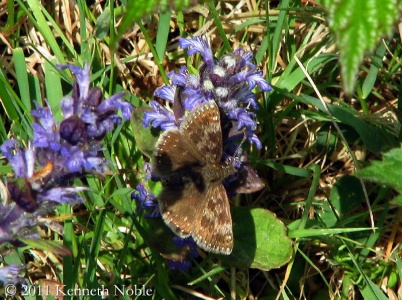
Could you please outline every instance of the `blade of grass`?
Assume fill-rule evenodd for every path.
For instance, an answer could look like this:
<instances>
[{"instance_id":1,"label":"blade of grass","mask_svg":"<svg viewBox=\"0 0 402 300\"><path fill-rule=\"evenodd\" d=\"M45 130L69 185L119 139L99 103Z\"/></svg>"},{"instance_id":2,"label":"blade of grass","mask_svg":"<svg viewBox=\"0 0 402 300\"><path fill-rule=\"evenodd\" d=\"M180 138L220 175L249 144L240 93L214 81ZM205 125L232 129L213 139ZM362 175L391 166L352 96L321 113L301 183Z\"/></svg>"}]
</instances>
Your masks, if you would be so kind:
<instances>
[{"instance_id":1,"label":"blade of grass","mask_svg":"<svg viewBox=\"0 0 402 300\"><path fill-rule=\"evenodd\" d=\"M13 52L14 65L16 73L16 78L18 83L18 87L23 108L24 111L31 111L31 101L29 85L27 69L27 66L25 61L25 57L22 48L16 48Z\"/></svg>"},{"instance_id":2,"label":"blade of grass","mask_svg":"<svg viewBox=\"0 0 402 300\"><path fill-rule=\"evenodd\" d=\"M9 119L15 122L23 127L22 131L29 137L33 136L32 135L32 131L30 115L30 111L24 110L20 110L25 108L25 105L23 105L21 100L18 96L14 91L10 84L9 80L4 76L3 69L0 72L0 90L1 102Z\"/></svg>"},{"instance_id":3,"label":"blade of grass","mask_svg":"<svg viewBox=\"0 0 402 300\"><path fill-rule=\"evenodd\" d=\"M18 109L19 111L19 108L14 106L13 104L15 98L19 98L17 96L10 85L8 80L4 74L2 68L0 71L0 97L2 101L1 102L5 112L8 118L9 119L13 121L18 120L18 116L20 113L16 110Z\"/></svg>"},{"instance_id":4,"label":"blade of grass","mask_svg":"<svg viewBox=\"0 0 402 300\"><path fill-rule=\"evenodd\" d=\"M63 97L63 93L61 85L61 79L58 71L54 68L54 64L45 61L45 80L46 98L53 112L55 117L61 116L60 102Z\"/></svg>"},{"instance_id":5,"label":"blade of grass","mask_svg":"<svg viewBox=\"0 0 402 300\"><path fill-rule=\"evenodd\" d=\"M53 29L57 32L57 36L62 40L63 44L71 55L75 62L76 61L82 63L81 60L81 56L75 51L74 47L67 38L63 31L62 30L48 12L47 10L43 9L42 10L43 14L46 18L49 23L51 24ZM65 62L64 58L69 56L68 55L68 54L64 52L63 55L63 60L59 60L59 62L64 64ZM85 43L85 39L84 38L83 43Z\"/></svg>"},{"instance_id":6,"label":"blade of grass","mask_svg":"<svg viewBox=\"0 0 402 300\"><path fill-rule=\"evenodd\" d=\"M231 46L224 30L217 11L215 5L215 1L211 0L209 2L209 4L210 12L215 23L217 30L222 41L224 46L223 49L220 50L223 52L230 52L232 51L232 47Z\"/></svg>"},{"instance_id":7,"label":"blade of grass","mask_svg":"<svg viewBox=\"0 0 402 300\"><path fill-rule=\"evenodd\" d=\"M289 0L282 0L279 5L278 9L280 12L278 16L278 19L275 25L275 29L272 37L270 55L270 59L268 68L268 70L269 68L271 75L274 69L275 71L275 65L277 64L276 57L278 54L281 43L283 36L283 31L285 28L285 34L286 36L288 30L286 29L288 22L288 16L287 18L289 5Z\"/></svg>"},{"instance_id":8,"label":"blade of grass","mask_svg":"<svg viewBox=\"0 0 402 300\"><path fill-rule=\"evenodd\" d=\"M86 62L90 62L91 60L91 53L89 48L87 32L87 28L86 19L85 17L87 8L86 1L80 0L78 0L77 4L78 4L79 13L80 17L79 19L80 25L80 35L82 43L80 43L80 54L81 52L80 58L81 56L83 60L84 61L80 63Z\"/></svg>"},{"instance_id":9,"label":"blade of grass","mask_svg":"<svg viewBox=\"0 0 402 300\"><path fill-rule=\"evenodd\" d=\"M159 19L157 32L155 46L158 56L162 61L165 54L166 47L168 39L168 36L170 29L171 11L168 11L164 12L159 15Z\"/></svg>"},{"instance_id":10,"label":"blade of grass","mask_svg":"<svg viewBox=\"0 0 402 300\"><path fill-rule=\"evenodd\" d=\"M347 141L339 127L332 114L327 104L323 99L320 93L309 74L300 61L297 56L293 56L301 69L309 81L313 88L316 94L320 100L326 112L331 119L332 124L333 124L342 140L343 140L346 147L354 163L356 170L359 170L359 164L356 157L354 153L351 149ZM375 227L373 213L372 214L371 206L366 188L364 184L363 180L360 180L364 193L367 206L370 213L370 220L373 231L375 231Z\"/></svg>"},{"instance_id":11,"label":"blade of grass","mask_svg":"<svg viewBox=\"0 0 402 300\"><path fill-rule=\"evenodd\" d=\"M89 256L86 257L87 261L87 266L84 277L85 286L90 289L94 288L95 290L98 286L98 282L96 276L97 265L97 261L100 249L102 237L104 232L104 224L106 219L105 216L106 210L101 210L97 216L96 221L96 226L93 234L89 251Z\"/></svg>"},{"instance_id":12,"label":"blade of grass","mask_svg":"<svg viewBox=\"0 0 402 300\"><path fill-rule=\"evenodd\" d=\"M166 73L163 66L160 58L155 48L149 35L147 30L141 22L138 23L138 24L141 30L141 31L144 35L146 41L154 57L154 59L158 67L158 69L162 78L163 78L164 83L167 84L169 83L169 79L167 78Z\"/></svg>"},{"instance_id":13,"label":"blade of grass","mask_svg":"<svg viewBox=\"0 0 402 300\"><path fill-rule=\"evenodd\" d=\"M63 258L63 283L65 290L69 290L75 288L75 282L73 274L77 274L74 271L74 267L73 258L78 255L74 230L72 220L71 218L64 220L64 228L63 243L66 247L72 251L73 257L67 256ZM67 205L62 205L58 207L59 215L71 215L71 206ZM80 264L76 263L76 267ZM64 299L72 299L68 297Z\"/></svg>"},{"instance_id":14,"label":"blade of grass","mask_svg":"<svg viewBox=\"0 0 402 300\"><path fill-rule=\"evenodd\" d=\"M25 3L20 0L17 0L18 3L38 31L41 33L47 44L53 52L54 54L61 63L65 64L65 56L63 52L60 48L55 38L55 36L50 28L46 19L43 14L44 9L40 1L36 0L27 0L28 7L26 7Z\"/></svg>"}]
</instances>

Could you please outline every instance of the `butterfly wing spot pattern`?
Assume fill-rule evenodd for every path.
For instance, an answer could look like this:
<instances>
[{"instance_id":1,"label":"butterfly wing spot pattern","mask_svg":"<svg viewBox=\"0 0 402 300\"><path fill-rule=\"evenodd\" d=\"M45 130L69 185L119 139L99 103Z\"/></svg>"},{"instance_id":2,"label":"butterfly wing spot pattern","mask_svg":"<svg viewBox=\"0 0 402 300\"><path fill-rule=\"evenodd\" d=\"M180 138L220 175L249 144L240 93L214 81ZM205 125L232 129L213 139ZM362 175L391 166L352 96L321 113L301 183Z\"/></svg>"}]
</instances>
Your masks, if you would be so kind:
<instances>
[{"instance_id":1,"label":"butterfly wing spot pattern","mask_svg":"<svg viewBox=\"0 0 402 300\"><path fill-rule=\"evenodd\" d=\"M156 145L153 162L153 171L162 178L163 189L158 198L160 210L165 223L180 237L192 236L199 247L207 251L222 254L230 254L233 247L233 240L232 223L228 198L222 182L226 177L235 173L235 167L222 165L221 160L223 150L219 108L213 100L200 105L190 112L179 128L166 130L160 137Z\"/></svg>"}]
</instances>

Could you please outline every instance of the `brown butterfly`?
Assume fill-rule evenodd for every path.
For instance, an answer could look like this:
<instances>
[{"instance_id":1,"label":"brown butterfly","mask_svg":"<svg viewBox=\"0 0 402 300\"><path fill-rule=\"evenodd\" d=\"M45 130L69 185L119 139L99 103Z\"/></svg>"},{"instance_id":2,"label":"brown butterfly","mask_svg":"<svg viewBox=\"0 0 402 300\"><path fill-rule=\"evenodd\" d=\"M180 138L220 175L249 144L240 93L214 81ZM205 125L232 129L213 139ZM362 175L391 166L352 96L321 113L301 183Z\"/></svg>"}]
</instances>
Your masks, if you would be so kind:
<instances>
[{"instance_id":1,"label":"brown butterfly","mask_svg":"<svg viewBox=\"0 0 402 300\"><path fill-rule=\"evenodd\" d=\"M165 222L177 235L183 238L191 236L200 248L210 252L230 255L233 248L233 235L229 201L224 187L222 183L225 178L236 173L235 167L231 164L221 163L223 148L222 135L219 109L215 101L209 101L201 104L191 111L181 124L179 129L168 129L159 137L153 156L153 170L162 179L163 189L158 198L160 211Z\"/></svg>"}]
</instances>

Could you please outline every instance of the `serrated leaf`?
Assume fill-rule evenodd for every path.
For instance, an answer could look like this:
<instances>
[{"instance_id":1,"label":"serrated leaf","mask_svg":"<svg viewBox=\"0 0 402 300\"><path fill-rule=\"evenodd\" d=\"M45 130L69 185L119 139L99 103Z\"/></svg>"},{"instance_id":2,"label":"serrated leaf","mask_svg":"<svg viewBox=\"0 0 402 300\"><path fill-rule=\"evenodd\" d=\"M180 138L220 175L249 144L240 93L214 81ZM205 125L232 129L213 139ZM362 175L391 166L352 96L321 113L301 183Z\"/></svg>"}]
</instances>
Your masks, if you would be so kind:
<instances>
[{"instance_id":1,"label":"serrated leaf","mask_svg":"<svg viewBox=\"0 0 402 300\"><path fill-rule=\"evenodd\" d=\"M141 152L149 158L152 158L154 148L159 136L160 130L156 129L152 127L144 128L143 124L143 120L144 112L148 111L152 111L152 109L148 107L139 107L135 109L130 121L133 129L133 134L136 141L136 145Z\"/></svg>"},{"instance_id":2,"label":"serrated leaf","mask_svg":"<svg viewBox=\"0 0 402 300\"><path fill-rule=\"evenodd\" d=\"M282 222L271 212L267 210L259 208L253 209L249 209L242 207L233 208L232 217L234 225L234 248L231 256L221 256L223 261L232 266L248 268L257 268L263 270L268 270L281 267L289 261L293 253L292 242L286 234L286 228Z\"/></svg>"},{"instance_id":3,"label":"serrated leaf","mask_svg":"<svg viewBox=\"0 0 402 300\"><path fill-rule=\"evenodd\" d=\"M354 87L359 66L363 60L365 53L372 51L381 38L390 34L393 24L397 22L401 9L401 3L397 0L323 0L322 2L328 12L328 20L330 28L335 34L337 46L340 52L340 60L343 85L346 92L351 95Z\"/></svg>"},{"instance_id":4,"label":"serrated leaf","mask_svg":"<svg viewBox=\"0 0 402 300\"><path fill-rule=\"evenodd\" d=\"M384 154L382 161L373 161L371 166L367 167L360 171L355 174L357 177L365 179L389 186L395 189L400 193L402 193L402 148L397 148L399 149L394 149Z\"/></svg>"}]
</instances>

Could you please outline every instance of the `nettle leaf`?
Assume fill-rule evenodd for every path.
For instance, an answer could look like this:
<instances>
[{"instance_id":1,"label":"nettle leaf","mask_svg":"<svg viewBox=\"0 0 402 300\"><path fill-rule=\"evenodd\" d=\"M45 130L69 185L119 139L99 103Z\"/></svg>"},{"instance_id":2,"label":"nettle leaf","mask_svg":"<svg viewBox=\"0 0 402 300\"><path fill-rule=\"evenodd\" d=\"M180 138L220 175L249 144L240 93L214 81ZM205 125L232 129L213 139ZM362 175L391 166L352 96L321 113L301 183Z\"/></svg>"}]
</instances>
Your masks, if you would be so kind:
<instances>
[{"instance_id":1,"label":"nettle leaf","mask_svg":"<svg viewBox=\"0 0 402 300\"><path fill-rule=\"evenodd\" d=\"M394 149L384 154L382 161L373 161L371 166L367 167L360 171L356 172L355 176L381 184L383 184L393 188L402 194L402 148L397 148L399 149Z\"/></svg>"},{"instance_id":2,"label":"nettle leaf","mask_svg":"<svg viewBox=\"0 0 402 300\"><path fill-rule=\"evenodd\" d=\"M355 85L356 77L360 63L363 61L365 53L372 51L381 38L389 35L402 10L402 4L397 0L321 0L328 13L328 19L329 25L335 35L337 46L340 52L340 62L342 69L342 77L344 89L347 93L351 94Z\"/></svg>"},{"instance_id":3,"label":"nettle leaf","mask_svg":"<svg viewBox=\"0 0 402 300\"><path fill-rule=\"evenodd\" d=\"M234 247L231 256L221 256L223 261L232 266L248 268L255 268L263 270L268 270L281 267L289 261L293 253L292 241L287 235L287 230L283 223L272 212L260 208L250 209L242 207L237 207L232 210L232 216L234 227Z\"/></svg>"}]
</instances>

